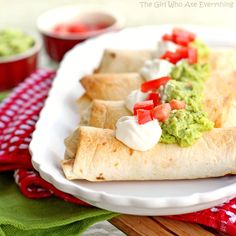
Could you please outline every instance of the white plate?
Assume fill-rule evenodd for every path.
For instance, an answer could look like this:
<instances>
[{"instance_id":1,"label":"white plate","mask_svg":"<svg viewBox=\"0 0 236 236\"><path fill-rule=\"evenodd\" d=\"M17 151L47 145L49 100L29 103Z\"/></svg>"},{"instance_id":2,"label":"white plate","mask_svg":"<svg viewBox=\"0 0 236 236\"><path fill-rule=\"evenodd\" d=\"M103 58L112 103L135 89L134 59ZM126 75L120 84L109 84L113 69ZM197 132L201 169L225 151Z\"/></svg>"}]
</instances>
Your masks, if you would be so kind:
<instances>
[{"instance_id":1,"label":"white plate","mask_svg":"<svg viewBox=\"0 0 236 236\"><path fill-rule=\"evenodd\" d=\"M163 34L171 31L172 26L154 26L126 29L120 32L107 34L91 40L77 46L68 53L62 62L48 99L37 124L30 147L32 154L32 161L34 166L43 178L62 191L69 193L95 206L117 212L142 215L161 215L178 214L196 211L213 206L229 199L236 195L236 176L198 180L164 181L111 182L97 183L93 183L86 181L70 181L65 178L60 167L60 160L62 160L65 149L63 144L64 138L68 136L76 126L79 120L79 116L76 106L75 101L79 96L83 94L83 90L77 80L84 75L91 73L98 64L105 48L126 48L130 49L155 48L156 42ZM211 46L232 46L236 47L236 35L232 32L205 27L195 26L184 26L195 32Z\"/></svg>"}]
</instances>

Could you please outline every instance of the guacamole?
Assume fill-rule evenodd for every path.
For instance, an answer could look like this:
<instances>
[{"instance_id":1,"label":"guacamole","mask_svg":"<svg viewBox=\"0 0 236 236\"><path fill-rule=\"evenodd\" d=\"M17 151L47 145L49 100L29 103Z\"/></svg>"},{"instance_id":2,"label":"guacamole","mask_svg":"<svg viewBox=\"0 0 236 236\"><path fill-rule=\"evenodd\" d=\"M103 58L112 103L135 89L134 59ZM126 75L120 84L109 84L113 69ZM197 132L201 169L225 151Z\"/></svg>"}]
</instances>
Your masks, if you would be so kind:
<instances>
[{"instance_id":1,"label":"guacamole","mask_svg":"<svg viewBox=\"0 0 236 236\"><path fill-rule=\"evenodd\" d=\"M198 55L200 60L204 59L208 57L210 53L210 49L209 48L204 42L199 39L195 39L194 42L190 43L192 44L190 45L198 50Z\"/></svg>"},{"instance_id":2,"label":"guacamole","mask_svg":"<svg viewBox=\"0 0 236 236\"><path fill-rule=\"evenodd\" d=\"M214 125L214 123L207 118L207 114L205 112L201 111L192 112L188 110L182 109L183 110L178 110L172 111L169 117L166 121L162 123L161 128L162 126L162 134L160 142L165 143L176 143L183 147L189 146L193 145L195 141L201 137L202 133L203 132L208 131L212 129Z\"/></svg>"},{"instance_id":3,"label":"guacamole","mask_svg":"<svg viewBox=\"0 0 236 236\"><path fill-rule=\"evenodd\" d=\"M188 81L186 82L192 81L199 82L199 83L203 82L207 80L210 74L210 70L209 65L208 63L200 63L191 65L186 62L188 61L183 61L173 68L170 75L172 79L180 81Z\"/></svg>"},{"instance_id":4,"label":"guacamole","mask_svg":"<svg viewBox=\"0 0 236 236\"><path fill-rule=\"evenodd\" d=\"M208 78L209 74L209 64L200 64L190 65L186 62L185 62L178 65L172 70L171 75L172 79L165 85L164 92L164 101L169 102L173 99L184 101L186 105L185 109L171 111L170 115L166 121L161 124L162 130L162 134L160 142L170 144L175 143L183 147L189 146L193 145L195 141L201 137L203 132L211 130L214 126L213 122L209 120L207 114L203 110L203 82Z\"/></svg>"},{"instance_id":5,"label":"guacamole","mask_svg":"<svg viewBox=\"0 0 236 236\"><path fill-rule=\"evenodd\" d=\"M14 55L22 53L26 51L30 48L34 46L35 42L33 38L32 37L27 35L23 32L19 30L15 29L8 29L4 30L0 30L0 57L5 57Z\"/></svg>"},{"instance_id":6,"label":"guacamole","mask_svg":"<svg viewBox=\"0 0 236 236\"><path fill-rule=\"evenodd\" d=\"M195 82L191 82L180 81L170 80L165 87L164 93L165 95L165 102L169 102L173 99L176 99L180 101L184 101L186 105L186 110L193 111L198 111L202 109L202 103L203 99L202 92L202 85Z\"/></svg>"}]
</instances>

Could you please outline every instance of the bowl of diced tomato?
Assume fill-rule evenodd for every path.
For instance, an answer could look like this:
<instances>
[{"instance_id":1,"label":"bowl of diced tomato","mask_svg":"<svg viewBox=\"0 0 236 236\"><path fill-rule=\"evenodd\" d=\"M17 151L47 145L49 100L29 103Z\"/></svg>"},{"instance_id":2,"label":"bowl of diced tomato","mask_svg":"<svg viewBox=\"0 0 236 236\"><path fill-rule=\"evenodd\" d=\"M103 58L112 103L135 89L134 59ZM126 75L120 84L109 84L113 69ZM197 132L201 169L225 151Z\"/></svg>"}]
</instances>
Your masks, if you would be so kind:
<instances>
[{"instance_id":1,"label":"bowl of diced tomato","mask_svg":"<svg viewBox=\"0 0 236 236\"><path fill-rule=\"evenodd\" d=\"M92 37L94 37L107 32L119 30L123 27L123 18L113 13L108 12L103 10L92 10L82 11L79 6L69 6L53 9L48 11L39 16L37 22L37 27L42 36L44 44L46 51L50 58L57 62L61 61L65 53L77 44L82 42Z\"/></svg>"}]
</instances>

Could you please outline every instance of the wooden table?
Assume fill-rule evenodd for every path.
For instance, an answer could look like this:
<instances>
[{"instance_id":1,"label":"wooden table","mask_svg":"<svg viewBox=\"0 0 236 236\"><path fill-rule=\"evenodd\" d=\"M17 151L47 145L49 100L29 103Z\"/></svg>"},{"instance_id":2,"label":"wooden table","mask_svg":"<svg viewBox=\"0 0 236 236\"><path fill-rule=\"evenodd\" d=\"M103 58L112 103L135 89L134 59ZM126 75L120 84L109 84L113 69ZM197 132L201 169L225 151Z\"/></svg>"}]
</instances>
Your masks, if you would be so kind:
<instances>
[{"instance_id":1,"label":"wooden table","mask_svg":"<svg viewBox=\"0 0 236 236\"><path fill-rule=\"evenodd\" d=\"M112 224L127 235L130 236L217 236L227 236L226 234L195 224L189 223L173 220L163 217L151 217L141 216L121 215L121 216L111 219L110 222Z\"/></svg>"}]
</instances>

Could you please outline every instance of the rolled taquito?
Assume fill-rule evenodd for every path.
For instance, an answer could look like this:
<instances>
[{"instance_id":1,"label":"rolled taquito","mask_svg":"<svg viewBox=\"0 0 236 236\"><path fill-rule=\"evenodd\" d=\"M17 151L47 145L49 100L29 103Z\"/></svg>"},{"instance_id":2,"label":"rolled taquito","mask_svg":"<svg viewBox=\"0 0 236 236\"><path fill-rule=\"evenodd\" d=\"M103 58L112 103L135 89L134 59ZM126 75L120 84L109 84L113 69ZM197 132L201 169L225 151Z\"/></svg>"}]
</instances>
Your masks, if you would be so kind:
<instances>
[{"instance_id":1,"label":"rolled taquito","mask_svg":"<svg viewBox=\"0 0 236 236\"><path fill-rule=\"evenodd\" d=\"M106 49L103 54L102 59L98 68L93 72L98 73L122 73L137 72L143 65L146 60L151 59L154 57L155 53L153 50L131 50L111 49Z\"/></svg>"},{"instance_id":2,"label":"rolled taquito","mask_svg":"<svg viewBox=\"0 0 236 236\"><path fill-rule=\"evenodd\" d=\"M236 74L234 71L224 72L222 73L217 71L213 71L210 78L205 82L204 87L204 99L203 104L204 110L208 113L208 117L215 123L215 127L219 128L222 127L229 127L236 126L236 118L235 113L236 109L235 105L236 95L235 91L236 85Z\"/></svg>"},{"instance_id":3,"label":"rolled taquito","mask_svg":"<svg viewBox=\"0 0 236 236\"><path fill-rule=\"evenodd\" d=\"M133 114L125 107L124 101L111 101L97 100L93 100L93 101L90 108L89 116L87 118L89 127L90 126L97 127L101 128L114 129L117 121L121 116L129 116Z\"/></svg>"},{"instance_id":4,"label":"rolled taquito","mask_svg":"<svg viewBox=\"0 0 236 236\"><path fill-rule=\"evenodd\" d=\"M236 174L236 128L213 129L211 132L206 132L193 146L184 148L174 144L162 144L158 143L155 147L148 151L142 152L131 149L116 139L113 130L82 126L78 130L78 144L75 159L66 160L62 161L62 167L67 178L70 179L85 179L91 181L141 180L191 179L213 177L223 176L229 174Z\"/></svg>"},{"instance_id":5,"label":"rolled taquito","mask_svg":"<svg viewBox=\"0 0 236 236\"><path fill-rule=\"evenodd\" d=\"M75 157L76 151L77 151L79 135L79 129L77 128L70 136L66 138L64 142L66 147L64 158L66 160L74 159Z\"/></svg>"},{"instance_id":6,"label":"rolled taquito","mask_svg":"<svg viewBox=\"0 0 236 236\"><path fill-rule=\"evenodd\" d=\"M236 49L234 48L221 48L217 49L212 49L210 55L208 62L210 63L213 70L218 71L236 71Z\"/></svg>"},{"instance_id":7,"label":"rolled taquito","mask_svg":"<svg viewBox=\"0 0 236 236\"><path fill-rule=\"evenodd\" d=\"M122 100L133 90L135 90L139 88L141 83L144 82L141 76L137 73L122 73L118 74L114 73L110 73L105 74L94 74L86 76L83 77L80 81L82 85L86 91L87 96L91 98L91 99L114 100Z\"/></svg>"},{"instance_id":8,"label":"rolled taquito","mask_svg":"<svg viewBox=\"0 0 236 236\"><path fill-rule=\"evenodd\" d=\"M90 105L92 100L90 98L85 92L81 97L78 98L76 102L79 110L79 113L81 113L85 111Z\"/></svg>"}]
</instances>

